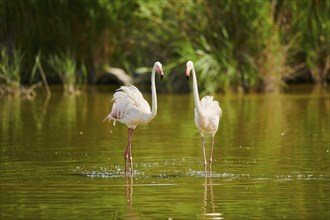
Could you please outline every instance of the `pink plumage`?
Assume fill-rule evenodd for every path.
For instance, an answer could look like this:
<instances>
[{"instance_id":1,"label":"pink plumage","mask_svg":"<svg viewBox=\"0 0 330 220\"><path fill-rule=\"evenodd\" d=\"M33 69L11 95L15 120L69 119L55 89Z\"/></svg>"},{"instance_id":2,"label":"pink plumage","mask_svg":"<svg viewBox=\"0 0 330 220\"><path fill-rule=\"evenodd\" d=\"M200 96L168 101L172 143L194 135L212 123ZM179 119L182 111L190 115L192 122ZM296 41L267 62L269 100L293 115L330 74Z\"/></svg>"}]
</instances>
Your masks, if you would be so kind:
<instances>
[{"instance_id":1,"label":"pink plumage","mask_svg":"<svg viewBox=\"0 0 330 220\"><path fill-rule=\"evenodd\" d=\"M114 95L112 100L114 103L111 111L105 119L113 120L115 126L115 122L118 121L124 124L129 128L135 129L139 124L145 124L149 122L149 116L151 116L151 110L149 105L147 101L143 98L142 94L135 86L131 85L129 86L122 86L118 89L116 91Z\"/></svg>"},{"instance_id":2,"label":"pink plumage","mask_svg":"<svg viewBox=\"0 0 330 220\"><path fill-rule=\"evenodd\" d=\"M152 101L152 109L150 109L148 102L144 99L142 94L136 87L132 85L128 86L121 86L115 93L112 100L113 104L111 112L106 116L104 120L114 121L114 126L116 121L118 121L124 124L128 127L128 142L124 156L125 160L125 176L127 169L127 160L129 157L131 172L131 177L133 174L133 161L131 149L131 141L133 134L135 128L139 125L143 124L147 124L156 116L157 112L157 99L155 81L155 72L159 73L162 80L163 72L161 62L155 62L152 70L151 79Z\"/></svg>"}]
</instances>

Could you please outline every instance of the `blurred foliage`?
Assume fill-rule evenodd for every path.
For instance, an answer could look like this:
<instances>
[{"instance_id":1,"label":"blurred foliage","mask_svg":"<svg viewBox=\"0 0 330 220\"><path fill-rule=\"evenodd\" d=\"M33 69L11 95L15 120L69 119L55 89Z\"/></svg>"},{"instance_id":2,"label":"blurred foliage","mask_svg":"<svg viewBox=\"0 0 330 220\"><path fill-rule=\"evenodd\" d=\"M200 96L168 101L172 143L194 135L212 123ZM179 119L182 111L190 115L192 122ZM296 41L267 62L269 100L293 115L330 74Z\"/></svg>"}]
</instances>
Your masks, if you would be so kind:
<instances>
[{"instance_id":1,"label":"blurred foliage","mask_svg":"<svg viewBox=\"0 0 330 220\"><path fill-rule=\"evenodd\" d=\"M34 98L36 94L35 89L40 86L42 86L40 82L33 84L27 88L21 84L21 75L22 63L24 56L23 52L20 50L15 48L11 51L6 50L5 48L0 48L0 83L1 81L0 88L0 97L5 94L17 96L21 95L26 98L30 99ZM34 70L37 64L34 64L33 70L31 74L34 74Z\"/></svg>"},{"instance_id":2,"label":"blurred foliage","mask_svg":"<svg viewBox=\"0 0 330 220\"><path fill-rule=\"evenodd\" d=\"M23 58L23 54L20 50L16 49L12 50L12 54L8 54L8 52L4 49L6 48L1 48L0 61L0 76L3 81L4 79L5 85L13 89L18 89L20 85L21 77L20 78L21 63Z\"/></svg>"},{"instance_id":3,"label":"blurred foliage","mask_svg":"<svg viewBox=\"0 0 330 220\"><path fill-rule=\"evenodd\" d=\"M86 72L84 67L82 67L79 75L77 75L77 66L76 62L71 56L64 53L60 53L52 55L48 58L48 63L53 70L53 71L61 80L64 86L64 91L68 93L69 94L79 94L79 90L78 87L84 81L85 77L85 72Z\"/></svg>"},{"instance_id":4,"label":"blurred foliage","mask_svg":"<svg viewBox=\"0 0 330 220\"><path fill-rule=\"evenodd\" d=\"M171 77L166 81L168 90L180 90L184 76L185 61L190 60L194 61L198 77L200 89L206 92L226 91L232 89L239 91L259 90L264 91L278 91L286 80L302 80L320 83L329 82L330 60L329 44L330 21L329 17L330 1L324 0L244 0L240 1L224 0L213 1L197 0L178 1L174 0L130 0L114 1L99 0L95 1L85 0L2 0L0 4L0 44L9 50L21 47L25 54L23 64L25 69L32 68L36 54L40 51L47 57L60 51L71 51L77 62L85 65L89 76L89 82L94 83L103 70L105 65L120 67L133 74L139 69L151 66L156 59L163 63L166 73L177 73L183 77ZM51 72L46 69L47 76ZM20 74L29 74L27 71Z\"/></svg>"}]
</instances>

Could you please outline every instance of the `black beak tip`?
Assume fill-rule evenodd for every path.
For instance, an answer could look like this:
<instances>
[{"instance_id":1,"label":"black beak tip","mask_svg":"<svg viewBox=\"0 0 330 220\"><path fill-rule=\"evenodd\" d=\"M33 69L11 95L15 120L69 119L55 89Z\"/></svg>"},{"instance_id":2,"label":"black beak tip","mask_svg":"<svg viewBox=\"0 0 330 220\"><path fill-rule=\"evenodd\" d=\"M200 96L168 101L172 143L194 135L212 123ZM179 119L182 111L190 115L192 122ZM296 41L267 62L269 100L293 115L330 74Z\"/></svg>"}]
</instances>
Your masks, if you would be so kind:
<instances>
[{"instance_id":1,"label":"black beak tip","mask_svg":"<svg viewBox=\"0 0 330 220\"><path fill-rule=\"evenodd\" d=\"M188 76L186 76L186 77L186 78L188 82L190 77Z\"/></svg>"},{"instance_id":2,"label":"black beak tip","mask_svg":"<svg viewBox=\"0 0 330 220\"><path fill-rule=\"evenodd\" d=\"M160 79L162 82L163 78L163 75L160 75Z\"/></svg>"}]
</instances>

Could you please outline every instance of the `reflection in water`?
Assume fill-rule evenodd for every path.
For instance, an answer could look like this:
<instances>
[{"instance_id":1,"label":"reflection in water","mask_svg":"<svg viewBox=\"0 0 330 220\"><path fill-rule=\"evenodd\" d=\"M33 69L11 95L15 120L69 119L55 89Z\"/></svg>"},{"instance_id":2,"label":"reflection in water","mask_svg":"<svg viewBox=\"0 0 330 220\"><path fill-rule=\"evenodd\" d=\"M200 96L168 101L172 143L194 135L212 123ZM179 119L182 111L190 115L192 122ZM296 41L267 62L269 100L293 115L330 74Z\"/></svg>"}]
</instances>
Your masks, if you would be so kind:
<instances>
[{"instance_id":1,"label":"reflection in water","mask_svg":"<svg viewBox=\"0 0 330 220\"><path fill-rule=\"evenodd\" d=\"M197 214L201 219L242 219L248 216L252 219L327 219L329 215L329 145L330 141L329 130L330 107L329 92L319 94L316 88L312 93L297 93L236 96L225 96L221 98L225 113L222 123L227 126L221 127L216 140L212 168L205 178L204 170L200 165L202 155L198 134L191 114L186 114L194 109L193 100L186 95L159 95L159 102L163 105L151 126L142 126L135 140L137 148L136 154L141 159L136 165L137 174L134 179L134 205L133 201L133 179L123 179L122 158L122 138L127 136L126 126L106 128L102 123L103 116L108 108L110 93L90 93L76 97L63 96L62 91L53 94L49 101L40 95L32 101L11 97L0 98L0 219L18 219L23 217L27 219L64 219L102 219L108 216L112 219L163 219L169 217L176 219L195 219ZM209 138L205 144L211 144Z\"/></svg>"},{"instance_id":2,"label":"reflection in water","mask_svg":"<svg viewBox=\"0 0 330 220\"><path fill-rule=\"evenodd\" d=\"M128 184L128 178L126 175L125 182L125 192L126 200L128 204L129 213L132 213L132 206L133 200L132 202L133 196L132 198L133 192L133 179L134 178L130 177L130 181Z\"/></svg>"},{"instance_id":3,"label":"reflection in water","mask_svg":"<svg viewBox=\"0 0 330 220\"><path fill-rule=\"evenodd\" d=\"M128 177L126 175L125 180L125 197L127 204L128 210L127 214L128 214L129 219L140 219L140 213L137 212L133 210L133 188L134 184L133 182L133 178L132 176ZM129 181L128 179L129 177Z\"/></svg>"},{"instance_id":4,"label":"reflection in water","mask_svg":"<svg viewBox=\"0 0 330 220\"><path fill-rule=\"evenodd\" d=\"M42 129L43 127L44 122L45 124L45 119L47 114L49 101L50 100L50 96L46 96L45 100L44 100L42 105L41 112L38 113L34 112L33 111L34 115L34 118L36 122L37 126L38 129Z\"/></svg>"},{"instance_id":5,"label":"reflection in water","mask_svg":"<svg viewBox=\"0 0 330 220\"><path fill-rule=\"evenodd\" d=\"M214 200L215 200L213 190L212 178L211 176L207 177L205 174L204 183L204 201L203 205L204 217L207 219L223 219L222 214L215 211L215 207ZM208 213L209 208L208 210L207 207L208 203L211 205L211 209ZM208 196L208 187L210 190L210 195ZM208 178L209 180L209 185L207 182ZM209 196L209 202L208 202L208 198ZM211 173L211 170L210 171Z\"/></svg>"}]
</instances>

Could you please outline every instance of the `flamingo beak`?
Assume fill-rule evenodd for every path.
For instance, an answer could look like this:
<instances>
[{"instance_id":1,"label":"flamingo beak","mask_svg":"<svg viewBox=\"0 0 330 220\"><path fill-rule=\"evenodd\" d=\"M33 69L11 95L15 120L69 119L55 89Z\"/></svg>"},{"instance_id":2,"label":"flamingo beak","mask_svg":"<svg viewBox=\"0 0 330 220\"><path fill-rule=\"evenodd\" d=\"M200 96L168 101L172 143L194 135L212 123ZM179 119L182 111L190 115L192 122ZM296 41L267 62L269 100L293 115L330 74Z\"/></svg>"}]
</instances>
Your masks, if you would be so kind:
<instances>
[{"instance_id":1,"label":"flamingo beak","mask_svg":"<svg viewBox=\"0 0 330 220\"><path fill-rule=\"evenodd\" d=\"M188 67L186 70L186 77L187 81L189 81L190 75L190 69Z\"/></svg>"},{"instance_id":2,"label":"flamingo beak","mask_svg":"<svg viewBox=\"0 0 330 220\"><path fill-rule=\"evenodd\" d=\"M163 70L161 68L160 73L160 79L162 82L164 75Z\"/></svg>"}]
</instances>

